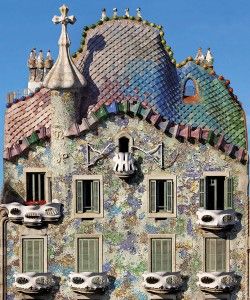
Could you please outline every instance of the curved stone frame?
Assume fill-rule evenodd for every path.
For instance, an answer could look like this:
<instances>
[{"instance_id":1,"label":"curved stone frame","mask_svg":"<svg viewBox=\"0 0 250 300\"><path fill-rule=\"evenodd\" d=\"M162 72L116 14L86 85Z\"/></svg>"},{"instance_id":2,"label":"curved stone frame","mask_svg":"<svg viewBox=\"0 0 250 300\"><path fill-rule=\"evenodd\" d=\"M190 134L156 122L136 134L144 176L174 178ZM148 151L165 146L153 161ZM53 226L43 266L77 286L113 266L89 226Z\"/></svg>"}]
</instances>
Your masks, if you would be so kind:
<instances>
[{"instance_id":1,"label":"curved stone frame","mask_svg":"<svg viewBox=\"0 0 250 300\"><path fill-rule=\"evenodd\" d=\"M6 209L4 208L0 208L0 300L6 300L6 284L7 286L6 277L6 264L7 266L6 260L7 254L6 237L6 233L8 218L8 214Z\"/></svg>"}]
</instances>

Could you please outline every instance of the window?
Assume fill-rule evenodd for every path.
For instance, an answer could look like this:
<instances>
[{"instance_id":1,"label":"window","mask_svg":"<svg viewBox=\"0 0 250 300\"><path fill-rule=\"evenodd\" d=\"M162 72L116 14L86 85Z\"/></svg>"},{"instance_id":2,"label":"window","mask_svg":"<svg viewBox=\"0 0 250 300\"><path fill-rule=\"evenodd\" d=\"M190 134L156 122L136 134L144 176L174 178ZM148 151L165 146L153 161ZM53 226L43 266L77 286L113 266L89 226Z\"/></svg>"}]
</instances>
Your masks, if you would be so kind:
<instances>
[{"instance_id":1,"label":"window","mask_svg":"<svg viewBox=\"0 0 250 300\"><path fill-rule=\"evenodd\" d=\"M119 152L121 152L125 153L129 152L129 140L128 138L123 136L124 137L119 138Z\"/></svg>"},{"instance_id":2,"label":"window","mask_svg":"<svg viewBox=\"0 0 250 300\"><path fill-rule=\"evenodd\" d=\"M150 176L149 178L148 193L149 197L148 201L149 211L149 216L157 218L171 217L176 215L176 201L175 188L176 176L168 176L166 179L166 176L158 177Z\"/></svg>"},{"instance_id":3,"label":"window","mask_svg":"<svg viewBox=\"0 0 250 300\"><path fill-rule=\"evenodd\" d=\"M74 176L73 178L74 204L74 213L75 217L88 218L102 217L103 213L103 204L102 177L97 175L88 175L84 176Z\"/></svg>"},{"instance_id":4,"label":"window","mask_svg":"<svg viewBox=\"0 0 250 300\"><path fill-rule=\"evenodd\" d=\"M163 239L159 238L152 238L151 241L151 271L154 272L172 272L172 239L170 238Z\"/></svg>"},{"instance_id":5,"label":"window","mask_svg":"<svg viewBox=\"0 0 250 300\"><path fill-rule=\"evenodd\" d=\"M205 238L205 272L225 272L227 268L226 264L227 262L227 240L225 239L213 237Z\"/></svg>"},{"instance_id":6,"label":"window","mask_svg":"<svg viewBox=\"0 0 250 300\"><path fill-rule=\"evenodd\" d=\"M222 210L233 207L233 180L231 177L219 176L208 176L200 179L200 206L206 209L211 210Z\"/></svg>"},{"instance_id":7,"label":"window","mask_svg":"<svg viewBox=\"0 0 250 300\"><path fill-rule=\"evenodd\" d=\"M42 238L23 238L22 241L22 272L44 272L44 239Z\"/></svg>"},{"instance_id":8,"label":"window","mask_svg":"<svg viewBox=\"0 0 250 300\"><path fill-rule=\"evenodd\" d=\"M89 237L87 238L78 238L77 241L77 272L99 272L100 266L101 265L99 261L100 255L100 239L97 237Z\"/></svg>"},{"instance_id":9,"label":"window","mask_svg":"<svg viewBox=\"0 0 250 300\"><path fill-rule=\"evenodd\" d=\"M187 79L184 85L183 96L183 102L187 104L193 104L199 102L199 98L195 82L191 78Z\"/></svg>"},{"instance_id":10,"label":"window","mask_svg":"<svg viewBox=\"0 0 250 300\"><path fill-rule=\"evenodd\" d=\"M45 174L44 172L38 173L40 172L27 172L26 175L26 198L27 204L42 204L46 203L45 196Z\"/></svg>"}]
</instances>

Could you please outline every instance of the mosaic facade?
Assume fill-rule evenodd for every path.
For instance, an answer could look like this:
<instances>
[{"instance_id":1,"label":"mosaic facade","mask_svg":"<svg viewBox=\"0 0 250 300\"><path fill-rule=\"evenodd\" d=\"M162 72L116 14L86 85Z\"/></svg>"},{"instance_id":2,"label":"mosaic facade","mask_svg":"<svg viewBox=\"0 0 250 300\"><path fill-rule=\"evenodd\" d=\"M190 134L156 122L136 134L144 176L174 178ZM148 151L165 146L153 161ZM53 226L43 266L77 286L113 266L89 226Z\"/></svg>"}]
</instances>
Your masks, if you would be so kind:
<instances>
[{"instance_id":1,"label":"mosaic facade","mask_svg":"<svg viewBox=\"0 0 250 300\"><path fill-rule=\"evenodd\" d=\"M245 115L227 80L215 73L212 64L206 65L190 58L180 64L176 64L171 48L166 45L161 26L142 20L139 10L137 17L130 17L128 10L125 17L118 18L115 14L111 21L103 10L102 20L84 30L82 44L77 53L70 57L66 23L74 24L74 16L67 17L68 7L61 6L61 16L53 18L54 23L62 23L62 31L59 41L59 57L45 79L43 87L27 97L8 103L5 122L4 185L2 204L0 208L0 228L3 234L0 240L1 259L0 274L1 300L46 299L64 300L68 299L141 300L157 299L194 300L217 299L243 300L249 298L249 272L248 241L249 236L247 150ZM233 210L209 210L215 214L227 213L223 220L233 225L229 228L219 228L218 224L208 230L201 226L196 215L200 207L202 193L200 179L206 176L219 176L232 179L232 186L223 192L233 204ZM93 274L77 275L75 281L72 279L79 263L77 248L79 238L99 238L98 260L99 266L97 274L105 274L97 285L106 287L105 291L96 289L91 295L90 289L74 290L75 285L86 283ZM171 239L171 274L158 274L170 287L167 292L152 287L151 292L145 286L146 277L152 283L153 275L148 275L151 271L152 249L151 240L158 238ZM76 214L76 181L81 176L85 179L100 178L99 214L92 216ZM172 179L173 194L172 213L156 217L149 210L149 182L153 179ZM217 274L211 271L214 281L204 273L207 254L205 250L206 238L218 238L226 241L226 251L218 254L225 259L224 272ZM24 248L23 239L40 239L44 242L43 270L51 279L37 279L42 275L25 272L25 256L33 260L39 256L34 249L32 255ZM29 180L34 184L30 194L39 193L41 198L41 177L35 182L35 175L29 179L28 173L45 173L45 201L29 207L27 199ZM186 83L189 78L194 82L196 103L186 104L184 100ZM122 136L129 142L127 151L122 151L119 142ZM175 272L177 280L166 278ZM206 215L204 220L208 223L212 216ZM218 282L217 286L209 287L212 282ZM178 280L181 288L174 288ZM199 287L200 282L208 289ZM36 122L31 121L37 115ZM60 204L64 208L59 212Z\"/></svg>"}]
</instances>

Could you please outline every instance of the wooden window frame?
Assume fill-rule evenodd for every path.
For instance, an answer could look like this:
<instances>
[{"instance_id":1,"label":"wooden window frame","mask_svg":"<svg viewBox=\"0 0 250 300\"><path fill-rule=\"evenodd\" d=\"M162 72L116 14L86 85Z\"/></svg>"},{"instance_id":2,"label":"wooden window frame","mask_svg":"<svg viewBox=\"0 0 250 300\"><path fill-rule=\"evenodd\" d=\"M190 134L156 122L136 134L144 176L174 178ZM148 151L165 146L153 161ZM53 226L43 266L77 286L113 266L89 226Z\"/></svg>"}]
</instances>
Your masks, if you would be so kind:
<instances>
[{"instance_id":1,"label":"wooden window frame","mask_svg":"<svg viewBox=\"0 0 250 300\"><path fill-rule=\"evenodd\" d=\"M42 273L46 273L48 270L48 252L47 254L48 246L48 240L47 235L22 235L20 238L20 258L21 256L20 263L20 273L23 273L23 240L28 239L43 239L43 247L44 245L43 252L44 250L43 254L44 266L43 265L44 272Z\"/></svg>"},{"instance_id":2,"label":"wooden window frame","mask_svg":"<svg viewBox=\"0 0 250 300\"><path fill-rule=\"evenodd\" d=\"M172 272L175 272L176 268L176 252L175 254L176 248L176 235L174 234L149 234L148 237L148 245L149 249L148 256L148 271L151 272L152 268L152 239L171 239L172 241Z\"/></svg>"},{"instance_id":3,"label":"wooden window frame","mask_svg":"<svg viewBox=\"0 0 250 300\"><path fill-rule=\"evenodd\" d=\"M147 183L147 209L148 217L157 219L157 218L161 219L162 218L176 218L177 216L177 207L176 209L177 203L177 175L163 174L162 173L158 175L157 174L153 175L149 175L146 177ZM150 181L153 180L172 180L173 182L173 193L172 212L151 212L151 208L150 189Z\"/></svg>"},{"instance_id":4,"label":"wooden window frame","mask_svg":"<svg viewBox=\"0 0 250 300\"><path fill-rule=\"evenodd\" d=\"M73 218L91 219L96 218L103 218L103 179L102 175L73 175L72 191L73 193L73 208L72 213ZM100 184L99 189L99 213L91 212L84 212L78 213L77 210L77 201L76 182L78 180L99 180Z\"/></svg>"},{"instance_id":5,"label":"wooden window frame","mask_svg":"<svg viewBox=\"0 0 250 300\"><path fill-rule=\"evenodd\" d=\"M203 272L212 273L206 271L206 239L213 238L222 239L215 234L211 233L206 233L204 237L203 238ZM230 267L229 263L230 257L230 240L225 235L226 247L226 259L225 272L229 272Z\"/></svg>"},{"instance_id":6,"label":"wooden window frame","mask_svg":"<svg viewBox=\"0 0 250 300\"><path fill-rule=\"evenodd\" d=\"M75 243L75 255L76 259L75 264L75 271L78 272L79 272L78 265L79 256L78 255L78 240L81 239L98 239L99 241L99 262L98 260L99 268L99 272L102 272L103 256L103 239L102 235L96 234L76 234Z\"/></svg>"}]
</instances>

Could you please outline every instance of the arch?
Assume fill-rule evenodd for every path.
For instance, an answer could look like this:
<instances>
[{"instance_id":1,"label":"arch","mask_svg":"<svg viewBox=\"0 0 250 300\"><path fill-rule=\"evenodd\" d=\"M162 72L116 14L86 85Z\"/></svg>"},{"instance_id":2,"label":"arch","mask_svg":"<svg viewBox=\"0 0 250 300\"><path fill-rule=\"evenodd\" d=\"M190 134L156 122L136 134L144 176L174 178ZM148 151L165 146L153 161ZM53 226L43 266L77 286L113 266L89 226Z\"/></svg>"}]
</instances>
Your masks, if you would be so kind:
<instances>
[{"instance_id":1,"label":"arch","mask_svg":"<svg viewBox=\"0 0 250 300\"><path fill-rule=\"evenodd\" d=\"M199 102L199 97L197 85L195 81L191 78L187 78L184 84L183 89L183 102L186 104L194 104Z\"/></svg>"},{"instance_id":2,"label":"arch","mask_svg":"<svg viewBox=\"0 0 250 300\"><path fill-rule=\"evenodd\" d=\"M123 131L119 133L115 136L116 149L117 147L118 151L119 152L132 152L133 146L133 139L131 135L124 131Z\"/></svg>"}]
</instances>

